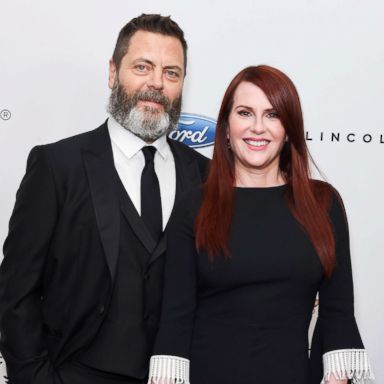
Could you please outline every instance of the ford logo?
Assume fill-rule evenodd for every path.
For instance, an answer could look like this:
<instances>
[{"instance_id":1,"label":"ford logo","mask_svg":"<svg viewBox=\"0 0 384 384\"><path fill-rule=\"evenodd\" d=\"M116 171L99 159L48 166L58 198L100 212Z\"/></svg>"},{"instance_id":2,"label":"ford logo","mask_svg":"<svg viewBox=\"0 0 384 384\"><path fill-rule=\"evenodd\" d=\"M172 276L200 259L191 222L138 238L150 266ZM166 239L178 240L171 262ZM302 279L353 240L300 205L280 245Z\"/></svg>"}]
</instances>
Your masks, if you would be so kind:
<instances>
[{"instance_id":1,"label":"ford logo","mask_svg":"<svg viewBox=\"0 0 384 384\"><path fill-rule=\"evenodd\" d=\"M209 118L199 115L194 114L182 113L179 120L177 129L173 131L169 135L169 137L174 140L181 142L187 145L192 148L196 148L209 146L213 145L214 141L216 122L214 119Z\"/></svg>"}]
</instances>

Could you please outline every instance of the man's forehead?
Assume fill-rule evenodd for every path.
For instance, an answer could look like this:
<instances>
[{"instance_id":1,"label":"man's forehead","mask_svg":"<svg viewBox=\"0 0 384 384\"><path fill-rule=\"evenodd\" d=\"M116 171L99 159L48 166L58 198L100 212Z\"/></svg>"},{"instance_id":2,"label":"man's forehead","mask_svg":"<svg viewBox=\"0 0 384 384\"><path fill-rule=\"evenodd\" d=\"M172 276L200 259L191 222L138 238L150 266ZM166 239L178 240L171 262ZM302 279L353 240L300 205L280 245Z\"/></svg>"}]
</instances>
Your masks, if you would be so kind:
<instances>
[{"instance_id":1,"label":"man's forehead","mask_svg":"<svg viewBox=\"0 0 384 384\"><path fill-rule=\"evenodd\" d=\"M179 39L173 36L163 35L163 34L139 30L133 34L128 44L126 55L132 58L139 56L148 57L148 59L157 55L181 62L182 64L184 60L184 54L182 45Z\"/></svg>"}]
</instances>

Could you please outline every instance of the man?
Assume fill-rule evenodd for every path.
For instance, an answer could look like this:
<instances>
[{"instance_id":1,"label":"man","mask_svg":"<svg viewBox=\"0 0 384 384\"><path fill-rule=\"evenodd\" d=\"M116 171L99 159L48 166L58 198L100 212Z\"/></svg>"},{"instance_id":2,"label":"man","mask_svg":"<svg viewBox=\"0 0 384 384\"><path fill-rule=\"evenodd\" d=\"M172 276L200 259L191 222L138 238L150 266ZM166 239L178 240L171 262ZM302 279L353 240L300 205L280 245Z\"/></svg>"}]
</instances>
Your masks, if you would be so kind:
<instances>
[{"instance_id":1,"label":"man","mask_svg":"<svg viewBox=\"0 0 384 384\"><path fill-rule=\"evenodd\" d=\"M9 234L4 245L4 258L0 273L0 306L1 350L6 362L10 384L73 384L142 383L146 381L149 359L160 316L164 255L166 240L163 233L175 202L183 192L200 184L206 172L207 159L182 144L166 139L167 132L176 127L181 107L181 95L186 66L186 44L181 28L168 17L143 14L129 22L120 32L109 68L109 86L112 90L108 108L111 117L97 129L53 144L35 147L29 155L26 172L18 192L15 206L10 222Z\"/></svg>"}]
</instances>

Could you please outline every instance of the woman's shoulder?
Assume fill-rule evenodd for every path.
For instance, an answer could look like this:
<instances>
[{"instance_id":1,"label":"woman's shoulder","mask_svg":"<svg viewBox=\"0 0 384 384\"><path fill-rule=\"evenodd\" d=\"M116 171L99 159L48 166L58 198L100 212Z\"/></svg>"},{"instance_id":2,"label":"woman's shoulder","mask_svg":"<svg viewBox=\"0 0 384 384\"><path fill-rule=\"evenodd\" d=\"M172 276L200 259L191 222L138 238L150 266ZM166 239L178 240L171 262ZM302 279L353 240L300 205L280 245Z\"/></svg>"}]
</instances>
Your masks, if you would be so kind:
<instances>
[{"instance_id":1,"label":"woman's shoulder","mask_svg":"<svg viewBox=\"0 0 384 384\"><path fill-rule=\"evenodd\" d=\"M324 204L328 211L332 220L332 221L341 219L344 223L346 220L346 213L344 203L340 193L334 186L327 182L320 180L311 179L311 183L316 199Z\"/></svg>"},{"instance_id":2,"label":"woman's shoulder","mask_svg":"<svg viewBox=\"0 0 384 384\"><path fill-rule=\"evenodd\" d=\"M331 184L325 181L316 179L311 179L310 182L311 187L314 192L316 195L317 196L327 195L330 194L332 195L334 188Z\"/></svg>"},{"instance_id":3,"label":"woman's shoulder","mask_svg":"<svg viewBox=\"0 0 384 384\"><path fill-rule=\"evenodd\" d=\"M328 182L321 180L315 179L311 179L310 181L312 189L316 198L321 201L327 201L329 208L336 203L342 204L342 199L340 194L336 188Z\"/></svg>"}]
</instances>

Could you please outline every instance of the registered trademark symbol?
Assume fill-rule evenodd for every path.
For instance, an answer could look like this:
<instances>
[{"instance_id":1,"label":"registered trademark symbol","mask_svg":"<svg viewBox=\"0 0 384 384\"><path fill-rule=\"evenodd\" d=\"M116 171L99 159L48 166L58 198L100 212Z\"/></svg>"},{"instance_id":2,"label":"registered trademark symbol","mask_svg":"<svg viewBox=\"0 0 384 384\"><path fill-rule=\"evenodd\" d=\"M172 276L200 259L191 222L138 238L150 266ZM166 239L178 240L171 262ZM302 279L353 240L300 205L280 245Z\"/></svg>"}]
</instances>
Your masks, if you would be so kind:
<instances>
[{"instance_id":1,"label":"registered trademark symbol","mask_svg":"<svg viewBox=\"0 0 384 384\"><path fill-rule=\"evenodd\" d=\"M9 120L11 117L11 112L8 110L6 109L4 109L0 111L0 118L3 120Z\"/></svg>"}]
</instances>

